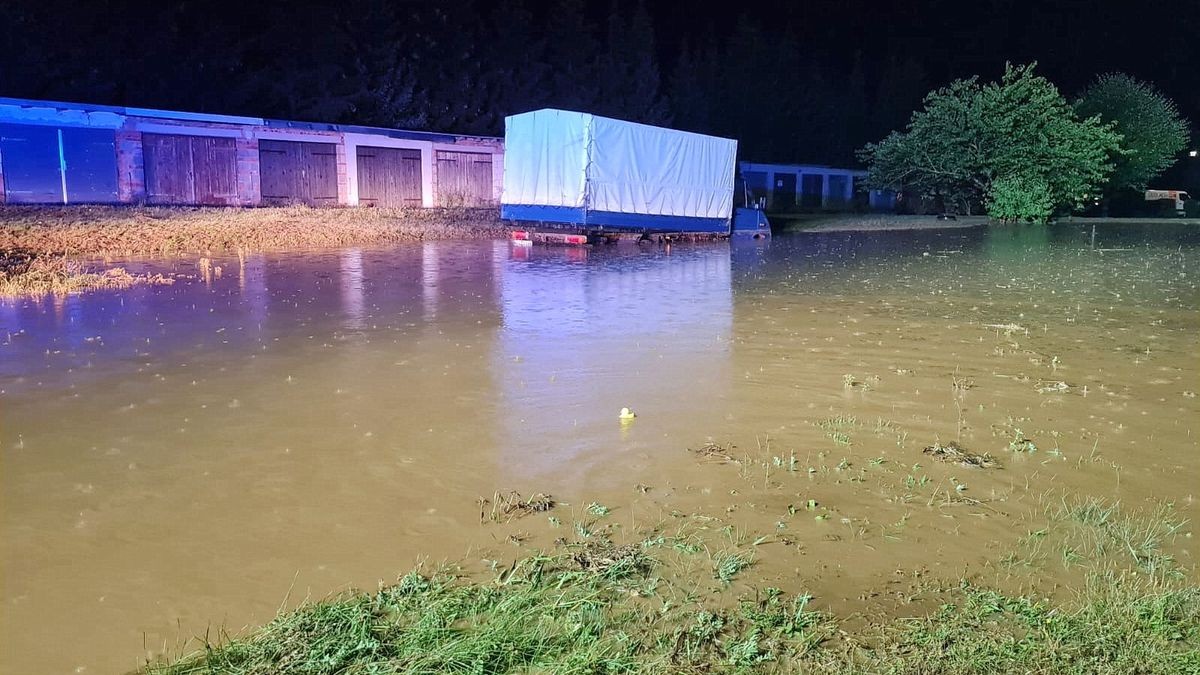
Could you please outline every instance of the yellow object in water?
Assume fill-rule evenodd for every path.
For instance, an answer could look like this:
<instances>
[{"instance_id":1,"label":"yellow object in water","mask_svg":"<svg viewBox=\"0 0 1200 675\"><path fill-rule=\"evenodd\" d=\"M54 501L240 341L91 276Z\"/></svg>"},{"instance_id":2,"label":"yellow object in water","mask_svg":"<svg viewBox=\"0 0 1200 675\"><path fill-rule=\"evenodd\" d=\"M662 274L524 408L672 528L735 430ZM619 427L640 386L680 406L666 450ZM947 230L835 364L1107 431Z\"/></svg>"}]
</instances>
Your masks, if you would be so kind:
<instances>
[{"instance_id":1,"label":"yellow object in water","mask_svg":"<svg viewBox=\"0 0 1200 675\"><path fill-rule=\"evenodd\" d=\"M626 407L622 408L619 414L619 419L623 421L628 421L634 419L637 415L628 408Z\"/></svg>"}]
</instances>

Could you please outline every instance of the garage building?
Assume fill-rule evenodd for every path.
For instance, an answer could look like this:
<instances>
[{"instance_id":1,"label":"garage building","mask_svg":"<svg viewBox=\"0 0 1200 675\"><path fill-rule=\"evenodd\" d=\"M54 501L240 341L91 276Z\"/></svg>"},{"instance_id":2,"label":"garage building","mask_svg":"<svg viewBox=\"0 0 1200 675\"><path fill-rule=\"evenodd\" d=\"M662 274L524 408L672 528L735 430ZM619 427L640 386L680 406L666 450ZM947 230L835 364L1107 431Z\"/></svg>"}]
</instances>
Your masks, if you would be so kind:
<instances>
[{"instance_id":1,"label":"garage building","mask_svg":"<svg viewBox=\"0 0 1200 675\"><path fill-rule=\"evenodd\" d=\"M503 163L503 139L366 127L21 99L0 98L0 203L35 204L142 203L171 205L244 206L292 204L398 207L489 206L498 203Z\"/></svg>"}]
</instances>

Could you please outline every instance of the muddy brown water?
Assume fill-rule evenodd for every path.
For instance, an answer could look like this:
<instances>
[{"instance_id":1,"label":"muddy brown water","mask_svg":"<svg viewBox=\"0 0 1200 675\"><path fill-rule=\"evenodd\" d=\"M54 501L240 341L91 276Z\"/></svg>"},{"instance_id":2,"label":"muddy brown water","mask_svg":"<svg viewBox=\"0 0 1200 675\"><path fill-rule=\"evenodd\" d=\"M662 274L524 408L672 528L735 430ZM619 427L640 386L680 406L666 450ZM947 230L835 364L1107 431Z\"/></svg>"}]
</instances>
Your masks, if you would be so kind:
<instances>
[{"instance_id":1,"label":"muddy brown water","mask_svg":"<svg viewBox=\"0 0 1200 675\"><path fill-rule=\"evenodd\" d=\"M353 587L370 588L419 564L453 561L478 572L572 535L572 522L607 523L616 537L638 538L650 531L707 530L707 542L753 553L744 581L814 594L814 607L859 613L912 578L985 574L1052 500L1094 495L1136 509L1171 501L1179 518L1197 518L1200 229L1120 225L1091 232L1072 227L791 235L763 244L513 250L507 242L431 243L390 248L216 259L221 275L205 280L193 260L146 262L136 266L191 275L170 286L0 304L0 673L128 672L152 656L197 646L189 638L266 622L279 607ZM554 511L503 524L481 523L479 499L501 490L550 493L563 503ZM1001 468L974 469L933 461L921 448L951 441L999 460ZM729 447L740 463L705 462L689 451L711 440ZM1190 524L1172 554L1195 575ZM1011 451L1016 436L1035 442L1037 453ZM586 509L593 501L612 510L601 519ZM616 418L625 405L638 414L630 424Z\"/></svg>"}]
</instances>

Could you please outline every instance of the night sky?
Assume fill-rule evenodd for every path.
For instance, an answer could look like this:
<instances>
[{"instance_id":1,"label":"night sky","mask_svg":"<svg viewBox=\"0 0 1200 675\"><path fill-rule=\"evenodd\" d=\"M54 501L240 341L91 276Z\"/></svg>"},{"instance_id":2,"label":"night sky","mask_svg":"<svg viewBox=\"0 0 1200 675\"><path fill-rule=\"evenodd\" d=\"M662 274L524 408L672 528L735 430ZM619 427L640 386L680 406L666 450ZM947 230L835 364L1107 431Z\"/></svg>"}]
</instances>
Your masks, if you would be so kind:
<instances>
[{"instance_id":1,"label":"night sky","mask_svg":"<svg viewBox=\"0 0 1200 675\"><path fill-rule=\"evenodd\" d=\"M865 0L645 2L653 33L657 96L666 112L638 103L614 103L620 82L598 85L591 98L576 94L603 77L633 79L601 66L599 76L558 72L540 77L565 76L566 81L530 83L526 93L481 95L494 68L492 88L501 88L539 58L546 71L561 71L551 52L574 49L576 41L548 29L565 0L526 0L522 2L343 0L335 3L261 2L5 0L0 6L0 95L363 123L477 133L500 133L503 116L532 106L591 107L600 113L738 136L761 159L851 161L854 149L902 125L925 92L961 76L999 77L1005 62L1034 62L1070 99L1098 74L1120 70L1153 83L1176 102L1195 127L1200 117L1200 1L1091 2L1084 0L879 1ZM345 80L348 47L327 37L331 26L341 26L355 44L367 33L412 61L415 97L392 106L406 113L382 116L355 102L332 106L330 100L355 96L333 84ZM716 106L700 115L672 82L684 51L723 67L696 90ZM582 4L583 22L602 52L611 41L610 15L633 16L638 0L566 0ZM524 5L533 22L523 35L497 21L497 6ZM738 25L753 25L755 39L766 43L737 68L725 66L747 51L736 46ZM459 90L477 97L452 115ZM521 52L535 43L548 51L538 58ZM408 18L444 9L441 20ZM422 104L431 108L419 115L406 114ZM366 17L385 16L386 29ZM838 122L848 112L864 119ZM634 62L626 72L646 73ZM431 61L446 56L440 70Z\"/></svg>"},{"instance_id":2,"label":"night sky","mask_svg":"<svg viewBox=\"0 0 1200 675\"><path fill-rule=\"evenodd\" d=\"M1069 94L1084 88L1096 74L1120 70L1152 82L1176 101L1192 121L1200 116L1200 1L978 0L927 0L922 2L898 0L811 0L804 2L761 0L746 3L711 0L694 0L686 14L668 6L675 3L649 3L667 58L681 40L717 36L741 14L766 21L772 33L797 36L803 50L832 73L847 73L856 54L872 65L896 55L910 56L922 65L934 85L977 74L997 78L1006 60L1018 63L1038 61L1043 73Z\"/></svg>"}]
</instances>

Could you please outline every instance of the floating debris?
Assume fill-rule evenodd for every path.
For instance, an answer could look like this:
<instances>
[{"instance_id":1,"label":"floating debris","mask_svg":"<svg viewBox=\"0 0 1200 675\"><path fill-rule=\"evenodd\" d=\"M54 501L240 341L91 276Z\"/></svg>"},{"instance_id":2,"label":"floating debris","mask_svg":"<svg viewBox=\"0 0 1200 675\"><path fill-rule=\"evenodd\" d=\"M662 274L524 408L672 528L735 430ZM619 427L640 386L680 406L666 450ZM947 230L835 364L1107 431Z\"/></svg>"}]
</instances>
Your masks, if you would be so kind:
<instances>
[{"instance_id":1,"label":"floating debris","mask_svg":"<svg viewBox=\"0 0 1200 675\"><path fill-rule=\"evenodd\" d=\"M989 328L1005 332L1006 335L1010 335L1017 332L1029 333L1027 328L1015 323L1008 323L1006 324L984 324L984 328Z\"/></svg>"},{"instance_id":2,"label":"floating debris","mask_svg":"<svg viewBox=\"0 0 1200 675\"><path fill-rule=\"evenodd\" d=\"M923 452L941 461L959 464L966 467L977 468L994 468L999 466L998 462L987 453L980 454L974 453L963 448L957 442L952 441L943 444L939 442L924 448Z\"/></svg>"},{"instance_id":3,"label":"floating debris","mask_svg":"<svg viewBox=\"0 0 1200 675\"><path fill-rule=\"evenodd\" d=\"M709 441L698 449L690 451L696 454L705 460L720 463L741 463L732 454L735 446L723 446L717 443Z\"/></svg>"},{"instance_id":4,"label":"floating debris","mask_svg":"<svg viewBox=\"0 0 1200 675\"><path fill-rule=\"evenodd\" d=\"M521 494L515 491L504 493L497 491L491 499L481 497L478 501L480 508L480 521L484 522L488 520L495 522L520 517L534 513L546 512L554 508L558 504L551 495L538 493L527 499L523 498ZM485 510L490 506L490 514Z\"/></svg>"},{"instance_id":5,"label":"floating debris","mask_svg":"<svg viewBox=\"0 0 1200 675\"><path fill-rule=\"evenodd\" d=\"M1065 381L1053 381L1049 382L1045 381L1039 381L1036 389L1038 393L1059 393L1068 392L1071 387Z\"/></svg>"},{"instance_id":6,"label":"floating debris","mask_svg":"<svg viewBox=\"0 0 1200 675\"><path fill-rule=\"evenodd\" d=\"M587 541L572 555L572 559L582 570L602 574L613 574L619 576L624 576L637 572L647 572L652 565L650 558L645 555L641 546L636 544L616 545L608 541Z\"/></svg>"}]
</instances>

